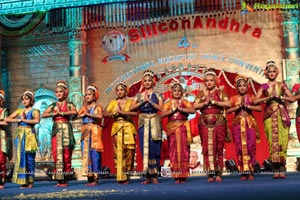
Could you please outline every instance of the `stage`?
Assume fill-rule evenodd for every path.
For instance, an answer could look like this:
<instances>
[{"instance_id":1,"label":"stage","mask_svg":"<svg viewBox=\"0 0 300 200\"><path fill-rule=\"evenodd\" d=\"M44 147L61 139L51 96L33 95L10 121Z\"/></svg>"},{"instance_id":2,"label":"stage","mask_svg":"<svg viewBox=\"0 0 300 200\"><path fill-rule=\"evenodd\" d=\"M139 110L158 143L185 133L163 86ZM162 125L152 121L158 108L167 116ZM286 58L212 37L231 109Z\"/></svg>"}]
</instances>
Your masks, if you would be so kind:
<instances>
[{"instance_id":1,"label":"stage","mask_svg":"<svg viewBox=\"0 0 300 200\"><path fill-rule=\"evenodd\" d=\"M189 177L187 183L183 184L174 184L174 179L167 177L160 177L160 184L141 185L142 179L132 179L129 185L121 185L117 184L114 178L102 179L99 185L94 187L89 187L85 185L87 181L71 181L69 187L65 188L55 188L56 181L35 181L33 189L19 189L18 185L10 183L6 183L6 188L0 191L0 195L1 199L88 199L108 199L129 200L141 199L145 200L180 199L220 199L224 200L231 199L255 200L262 199L296 199L299 194L299 187L300 183L299 172L287 172L287 179L273 179L271 174L255 174L255 181L239 181L239 174L232 174L224 175L224 182L219 182L208 183L206 176L197 176Z\"/></svg>"}]
</instances>

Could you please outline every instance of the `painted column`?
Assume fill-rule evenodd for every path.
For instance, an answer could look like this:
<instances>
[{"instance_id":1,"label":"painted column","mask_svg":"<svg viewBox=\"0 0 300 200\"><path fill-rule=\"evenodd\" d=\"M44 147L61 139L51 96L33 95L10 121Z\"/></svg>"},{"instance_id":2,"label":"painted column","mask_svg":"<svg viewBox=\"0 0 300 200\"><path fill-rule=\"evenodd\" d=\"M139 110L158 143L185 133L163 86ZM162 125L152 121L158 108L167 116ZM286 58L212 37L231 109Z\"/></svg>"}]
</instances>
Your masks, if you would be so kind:
<instances>
[{"instance_id":1,"label":"painted column","mask_svg":"<svg viewBox=\"0 0 300 200\"><path fill-rule=\"evenodd\" d=\"M69 101L73 102L78 110L82 107L83 103L83 94L85 86L85 81L81 81L86 79L86 73L87 69L86 64L86 33L83 31L79 31L81 23L81 17L77 17L82 14L80 9L76 9L76 13L69 12L68 16L68 20L67 24L72 27L69 33L69 40L68 44L69 48L69 58L70 56L69 68L70 76L68 81L69 93ZM73 129L76 142L75 148L73 152L72 161L72 166L77 174L77 178L80 178L82 165L81 156L82 158L81 152L81 148L80 143L82 120L78 120L73 122L72 123Z\"/></svg>"},{"instance_id":2,"label":"painted column","mask_svg":"<svg viewBox=\"0 0 300 200\"><path fill-rule=\"evenodd\" d=\"M298 73L300 69L299 52L299 27L298 10L293 11L287 12L282 11L283 13L283 45L285 48L286 59L283 62L283 74L284 80L291 91L293 85L300 82ZM292 103L289 107L289 112L291 119L292 123L289 136L288 152L287 163L287 167L289 171L294 171L296 168L295 164L296 158L300 156L300 146L297 137L295 123L295 112L297 107L297 103Z\"/></svg>"}]
</instances>

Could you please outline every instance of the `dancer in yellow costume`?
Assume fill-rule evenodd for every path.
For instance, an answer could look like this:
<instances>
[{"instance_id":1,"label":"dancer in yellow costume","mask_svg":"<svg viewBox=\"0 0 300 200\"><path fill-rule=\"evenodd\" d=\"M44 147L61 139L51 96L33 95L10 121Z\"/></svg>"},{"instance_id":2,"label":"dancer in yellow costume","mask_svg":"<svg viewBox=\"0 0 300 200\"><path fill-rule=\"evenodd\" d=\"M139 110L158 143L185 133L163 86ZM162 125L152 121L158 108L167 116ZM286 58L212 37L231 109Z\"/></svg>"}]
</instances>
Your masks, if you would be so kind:
<instances>
[{"instance_id":1,"label":"dancer in yellow costume","mask_svg":"<svg viewBox=\"0 0 300 200\"><path fill-rule=\"evenodd\" d=\"M112 138L113 136L114 144L114 156L115 164L117 171L116 178L119 184L128 184L129 176L133 169L134 162L135 148L135 138L136 130L134 125L131 120L131 116L137 115L137 112L129 111L132 101L133 100L127 97L127 91L128 89L125 83L119 83L116 87L116 92L117 98L112 100L108 105L106 109L106 115L114 118L114 122L112 126L111 133Z\"/></svg>"}]
</instances>

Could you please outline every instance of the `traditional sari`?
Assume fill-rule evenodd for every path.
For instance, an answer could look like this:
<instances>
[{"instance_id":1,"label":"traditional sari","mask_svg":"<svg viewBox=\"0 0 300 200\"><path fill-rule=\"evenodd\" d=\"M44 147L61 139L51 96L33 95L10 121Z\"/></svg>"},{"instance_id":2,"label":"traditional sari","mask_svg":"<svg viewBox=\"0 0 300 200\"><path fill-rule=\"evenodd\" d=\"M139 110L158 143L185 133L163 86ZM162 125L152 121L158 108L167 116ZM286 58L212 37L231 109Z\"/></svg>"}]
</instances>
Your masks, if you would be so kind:
<instances>
[{"instance_id":1,"label":"traditional sari","mask_svg":"<svg viewBox=\"0 0 300 200\"><path fill-rule=\"evenodd\" d=\"M82 160L82 167L83 171L82 175L87 176L90 182L98 181L99 175L102 171L101 160L101 153L104 149L102 138L102 127L100 127L100 120L97 120L90 117L85 116L83 119L83 124L81 132L82 132L81 138ZM86 111L90 114L97 114L102 113L102 108L99 104L95 106ZM87 108L83 107L78 111L78 115L83 114Z\"/></svg>"},{"instance_id":2,"label":"traditional sari","mask_svg":"<svg viewBox=\"0 0 300 200\"><path fill-rule=\"evenodd\" d=\"M300 143L300 100L298 100L297 103L296 116L295 120L296 128L297 136ZM300 84L298 83L299 84L295 84L293 87L292 92L296 94L294 95L299 95L300 93Z\"/></svg>"},{"instance_id":3,"label":"traditional sari","mask_svg":"<svg viewBox=\"0 0 300 200\"><path fill-rule=\"evenodd\" d=\"M226 120L224 116L223 108L216 105L209 105L200 109L201 113L198 126L200 137L201 137L202 149L204 160L205 168L209 176L214 175L220 176L222 175L224 159L223 154L225 139L227 133L227 129ZM205 91L200 91L198 95L195 100L195 102L201 102L199 103L205 102L207 97L209 96L209 99L217 101L224 101L228 100L227 94L225 94L222 89L217 89L211 92Z\"/></svg>"},{"instance_id":4,"label":"traditional sari","mask_svg":"<svg viewBox=\"0 0 300 200\"><path fill-rule=\"evenodd\" d=\"M135 144L135 138L136 130L134 125L131 120L131 116L120 115L115 116L111 131L111 135L114 140L114 156L115 166L117 171L116 176L116 181L128 181L130 172L132 172L134 164ZM130 106L132 102L132 99L127 98L124 105L118 105L118 100L112 100L107 107L106 111L110 113L116 113L118 107L123 111L130 111Z\"/></svg>"},{"instance_id":5,"label":"traditional sari","mask_svg":"<svg viewBox=\"0 0 300 200\"><path fill-rule=\"evenodd\" d=\"M4 126L0 126L0 185L4 184L5 180L6 168L6 159L8 151L6 129L5 130ZM0 119L1 121L5 119L8 115L8 112L6 108L2 108L4 109L0 109Z\"/></svg>"},{"instance_id":6,"label":"traditional sari","mask_svg":"<svg viewBox=\"0 0 300 200\"><path fill-rule=\"evenodd\" d=\"M270 160L271 160L274 173L275 172L286 172L286 160L287 154L288 136L291 123L287 108L284 102L280 100L270 99L272 100L267 101L264 110L264 126L268 141L269 145ZM267 97L278 96L283 96L284 92L287 88L287 86L281 82L277 82L272 88L267 83L262 85L261 89L263 90L263 94Z\"/></svg>"},{"instance_id":7,"label":"traditional sari","mask_svg":"<svg viewBox=\"0 0 300 200\"><path fill-rule=\"evenodd\" d=\"M233 138L235 145L236 152L238 160L238 168L240 172L253 172L256 160L256 141L259 142L259 135L257 123L253 115L251 110L247 109L240 109L235 112L235 116L232 123L233 134ZM240 105L244 102L244 105L253 105L254 96L247 94L243 96L237 95L230 97L230 101L233 107Z\"/></svg>"},{"instance_id":8,"label":"traditional sari","mask_svg":"<svg viewBox=\"0 0 300 200\"><path fill-rule=\"evenodd\" d=\"M161 121L160 117L157 112L159 112L148 102L144 102L139 108L140 112L138 122L138 129L139 141L141 150L143 157L143 169L146 173L148 178L153 177L157 177L160 169L160 154L162 142L162 136ZM163 99L162 95L153 92L147 96L151 102L158 104L160 100L164 100ZM133 101L139 102L140 101L144 101L144 94L138 93Z\"/></svg>"},{"instance_id":9,"label":"traditional sari","mask_svg":"<svg viewBox=\"0 0 300 200\"><path fill-rule=\"evenodd\" d=\"M38 149L38 144L34 127L34 125L23 122L19 122L14 137L14 143L16 150L16 154L14 166L14 170L12 180L13 183L20 184L31 184L34 182L35 164L35 160L36 152ZM26 113L25 112L24 108L20 108L16 110L18 119L22 116L25 116L25 119L34 119L34 116L40 111L36 109L32 109Z\"/></svg>"},{"instance_id":10,"label":"traditional sari","mask_svg":"<svg viewBox=\"0 0 300 200\"><path fill-rule=\"evenodd\" d=\"M166 131L167 136L168 140L169 151L171 174L173 178L187 178L189 175L189 146L191 142L192 138L190 126L189 122L187 119L189 114L177 111L168 116L168 121ZM175 106L174 100L170 100L164 105L163 110L165 111L170 110ZM180 100L179 105L180 108L192 108L192 104L186 100Z\"/></svg>"},{"instance_id":11,"label":"traditional sari","mask_svg":"<svg viewBox=\"0 0 300 200\"><path fill-rule=\"evenodd\" d=\"M74 148L75 142L73 131L70 121L70 116L64 116L58 115L53 117L53 122L54 120L52 131L52 154L55 166L53 171L55 180L65 180L71 176L72 170L71 166L72 152ZM49 106L51 109L52 113L61 112L66 112L70 110L74 104L70 102L65 102L61 105L56 104L58 103L54 103Z\"/></svg>"}]
</instances>

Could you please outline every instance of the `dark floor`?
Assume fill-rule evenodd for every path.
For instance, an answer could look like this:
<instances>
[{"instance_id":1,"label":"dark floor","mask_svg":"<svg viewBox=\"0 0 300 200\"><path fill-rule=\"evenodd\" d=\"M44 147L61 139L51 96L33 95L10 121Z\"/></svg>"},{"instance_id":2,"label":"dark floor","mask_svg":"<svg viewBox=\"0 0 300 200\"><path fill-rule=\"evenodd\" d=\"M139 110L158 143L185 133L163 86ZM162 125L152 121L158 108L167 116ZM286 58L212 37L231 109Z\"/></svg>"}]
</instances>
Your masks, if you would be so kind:
<instances>
[{"instance_id":1,"label":"dark floor","mask_svg":"<svg viewBox=\"0 0 300 200\"><path fill-rule=\"evenodd\" d=\"M102 179L99 185L92 187L85 186L86 181L70 181L67 188L55 188L56 181L35 181L33 189L19 189L19 185L11 183L6 183L6 188L0 191L0 195L1 199L97 199L136 200L182 199L183 200L192 199L207 200L205 199L232 200L240 199L247 200L256 200L261 199L265 200L274 199L284 199L282 200L293 199L295 200L300 198L300 172L289 172L286 179L273 179L271 174L256 174L254 181L240 181L238 174L230 175L225 175L223 182L219 182L207 183L207 176L189 177L186 184L174 184L174 180L171 178L160 177L160 184L154 184L142 185L141 182L144 179L137 179L131 180L130 184L126 185L121 185L117 184L114 178Z\"/></svg>"}]
</instances>

